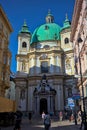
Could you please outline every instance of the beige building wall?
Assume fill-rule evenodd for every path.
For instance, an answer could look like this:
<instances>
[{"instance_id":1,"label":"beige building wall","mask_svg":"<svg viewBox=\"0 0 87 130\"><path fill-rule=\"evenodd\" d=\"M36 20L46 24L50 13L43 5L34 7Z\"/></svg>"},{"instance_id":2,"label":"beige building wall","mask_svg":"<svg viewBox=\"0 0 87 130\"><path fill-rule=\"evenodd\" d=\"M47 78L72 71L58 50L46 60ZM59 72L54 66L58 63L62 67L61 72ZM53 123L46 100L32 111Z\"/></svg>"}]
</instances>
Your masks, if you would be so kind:
<instances>
[{"instance_id":1,"label":"beige building wall","mask_svg":"<svg viewBox=\"0 0 87 130\"><path fill-rule=\"evenodd\" d=\"M81 97L84 96L85 102L87 102L87 77L84 76L87 76L87 0L76 0L74 9L72 22L71 26L72 26L71 36L71 40L73 43L74 52L75 62L76 74L77 74L79 78L78 79L78 83L77 85L79 89ZM79 59L80 57L81 65L82 81L82 82L81 84L80 72L80 68ZM81 101L80 105L83 106L83 102ZM82 85L83 83L83 93L82 90Z\"/></svg>"},{"instance_id":2,"label":"beige building wall","mask_svg":"<svg viewBox=\"0 0 87 130\"><path fill-rule=\"evenodd\" d=\"M4 98L5 90L6 89L10 87L10 69L11 57L11 53L9 49L8 50L9 43L9 39L11 31L12 33L12 28L8 20L6 15L1 6L0 7L0 96L3 96Z\"/></svg>"}]
</instances>

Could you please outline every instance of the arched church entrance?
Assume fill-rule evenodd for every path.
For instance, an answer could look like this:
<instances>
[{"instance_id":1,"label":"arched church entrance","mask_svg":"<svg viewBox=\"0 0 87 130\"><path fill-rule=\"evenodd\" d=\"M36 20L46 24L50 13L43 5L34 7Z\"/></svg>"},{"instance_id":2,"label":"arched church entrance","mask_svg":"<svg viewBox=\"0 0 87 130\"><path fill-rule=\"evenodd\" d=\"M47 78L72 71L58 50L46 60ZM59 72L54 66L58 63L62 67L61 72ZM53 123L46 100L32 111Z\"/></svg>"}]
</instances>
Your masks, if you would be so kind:
<instances>
[{"instance_id":1,"label":"arched church entrance","mask_svg":"<svg viewBox=\"0 0 87 130\"><path fill-rule=\"evenodd\" d=\"M47 99L43 98L41 99L40 100L40 113L41 115L43 111L46 112L47 112Z\"/></svg>"}]
</instances>

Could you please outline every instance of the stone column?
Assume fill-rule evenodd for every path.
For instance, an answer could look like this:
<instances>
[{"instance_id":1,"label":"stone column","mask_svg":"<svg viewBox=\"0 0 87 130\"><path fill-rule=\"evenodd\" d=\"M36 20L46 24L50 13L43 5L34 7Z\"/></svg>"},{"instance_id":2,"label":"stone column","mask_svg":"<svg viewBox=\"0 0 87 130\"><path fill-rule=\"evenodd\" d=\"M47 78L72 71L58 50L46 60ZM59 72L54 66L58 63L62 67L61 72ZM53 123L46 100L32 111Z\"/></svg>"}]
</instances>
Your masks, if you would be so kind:
<instances>
[{"instance_id":1,"label":"stone column","mask_svg":"<svg viewBox=\"0 0 87 130\"><path fill-rule=\"evenodd\" d=\"M60 108L61 104L61 88L59 84L58 87L58 110L62 109Z\"/></svg>"},{"instance_id":2,"label":"stone column","mask_svg":"<svg viewBox=\"0 0 87 130\"><path fill-rule=\"evenodd\" d=\"M34 98L34 110L36 115L38 112L38 105L37 101L38 97L36 95Z\"/></svg>"},{"instance_id":3,"label":"stone column","mask_svg":"<svg viewBox=\"0 0 87 130\"><path fill-rule=\"evenodd\" d=\"M63 87L61 83L58 88L59 94L58 92L59 96L59 101L58 99L59 103L59 107L60 105L59 109L62 110L64 109L64 104L63 91Z\"/></svg>"},{"instance_id":4,"label":"stone column","mask_svg":"<svg viewBox=\"0 0 87 130\"><path fill-rule=\"evenodd\" d=\"M59 72L63 72L62 71L61 67L62 69L61 62L61 56L59 56L58 59L59 59L58 62L59 68Z\"/></svg>"},{"instance_id":5,"label":"stone column","mask_svg":"<svg viewBox=\"0 0 87 130\"><path fill-rule=\"evenodd\" d=\"M56 72L60 72L60 66L59 61L60 63L59 59L58 55L57 57L56 55Z\"/></svg>"},{"instance_id":6,"label":"stone column","mask_svg":"<svg viewBox=\"0 0 87 130\"><path fill-rule=\"evenodd\" d=\"M50 61L50 66L49 71L50 73L54 73L54 58L55 57L51 56Z\"/></svg>"},{"instance_id":7,"label":"stone column","mask_svg":"<svg viewBox=\"0 0 87 130\"><path fill-rule=\"evenodd\" d=\"M36 74L39 74L40 72L40 64L39 57L37 57L36 60Z\"/></svg>"},{"instance_id":8,"label":"stone column","mask_svg":"<svg viewBox=\"0 0 87 130\"><path fill-rule=\"evenodd\" d=\"M33 96L32 87L29 87L28 90L28 105L29 111L32 111L33 109L33 102L32 104L33 100Z\"/></svg>"},{"instance_id":9,"label":"stone column","mask_svg":"<svg viewBox=\"0 0 87 130\"><path fill-rule=\"evenodd\" d=\"M37 98L37 114L39 114L40 108L40 100L38 96Z\"/></svg>"},{"instance_id":10,"label":"stone column","mask_svg":"<svg viewBox=\"0 0 87 130\"><path fill-rule=\"evenodd\" d=\"M30 70L30 74L33 75L34 73L35 63L35 59L33 58L32 57L31 62L30 67L31 65Z\"/></svg>"},{"instance_id":11,"label":"stone column","mask_svg":"<svg viewBox=\"0 0 87 130\"><path fill-rule=\"evenodd\" d=\"M50 112L50 95L47 99L47 100L48 112Z\"/></svg>"},{"instance_id":12,"label":"stone column","mask_svg":"<svg viewBox=\"0 0 87 130\"><path fill-rule=\"evenodd\" d=\"M50 96L50 111L53 112L53 107L54 103L53 100L53 96Z\"/></svg>"}]
</instances>

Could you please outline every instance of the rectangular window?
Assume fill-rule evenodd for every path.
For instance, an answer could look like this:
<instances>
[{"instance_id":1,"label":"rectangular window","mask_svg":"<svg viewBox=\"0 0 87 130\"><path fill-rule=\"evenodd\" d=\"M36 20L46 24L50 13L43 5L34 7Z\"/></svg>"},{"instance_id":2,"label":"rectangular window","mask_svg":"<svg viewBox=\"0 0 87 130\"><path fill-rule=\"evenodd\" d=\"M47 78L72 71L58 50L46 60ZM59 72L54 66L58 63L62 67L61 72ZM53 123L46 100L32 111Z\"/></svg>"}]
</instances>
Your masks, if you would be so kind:
<instances>
[{"instance_id":1,"label":"rectangular window","mask_svg":"<svg viewBox=\"0 0 87 130\"><path fill-rule=\"evenodd\" d=\"M6 64L7 60L7 58L5 54L4 56L4 64Z\"/></svg>"},{"instance_id":2,"label":"rectangular window","mask_svg":"<svg viewBox=\"0 0 87 130\"><path fill-rule=\"evenodd\" d=\"M87 96L87 83L85 87L86 87L86 98Z\"/></svg>"},{"instance_id":3,"label":"rectangular window","mask_svg":"<svg viewBox=\"0 0 87 130\"><path fill-rule=\"evenodd\" d=\"M41 73L48 73L48 62L46 61L44 62L42 62L41 65Z\"/></svg>"},{"instance_id":4,"label":"rectangular window","mask_svg":"<svg viewBox=\"0 0 87 130\"><path fill-rule=\"evenodd\" d=\"M3 28L3 24L1 22L0 24L0 30L4 29Z\"/></svg>"},{"instance_id":5,"label":"rectangular window","mask_svg":"<svg viewBox=\"0 0 87 130\"><path fill-rule=\"evenodd\" d=\"M87 53L86 55L86 61L87 59Z\"/></svg>"},{"instance_id":6,"label":"rectangular window","mask_svg":"<svg viewBox=\"0 0 87 130\"><path fill-rule=\"evenodd\" d=\"M9 57L8 58L8 65L12 64L11 63L11 61Z\"/></svg>"}]
</instances>

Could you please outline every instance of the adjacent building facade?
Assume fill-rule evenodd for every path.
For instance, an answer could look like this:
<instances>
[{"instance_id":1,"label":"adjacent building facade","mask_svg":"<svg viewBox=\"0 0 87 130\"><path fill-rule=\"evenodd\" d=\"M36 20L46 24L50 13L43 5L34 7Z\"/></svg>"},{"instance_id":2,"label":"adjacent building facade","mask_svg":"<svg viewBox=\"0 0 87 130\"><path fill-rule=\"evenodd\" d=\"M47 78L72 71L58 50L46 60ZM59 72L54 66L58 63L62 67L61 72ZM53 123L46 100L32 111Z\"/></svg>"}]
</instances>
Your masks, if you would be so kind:
<instances>
[{"instance_id":1,"label":"adjacent building facade","mask_svg":"<svg viewBox=\"0 0 87 130\"><path fill-rule=\"evenodd\" d=\"M67 105L68 98L70 98L75 94L77 90L76 89L74 76L75 72L74 67L74 52L72 44L70 41L71 27L70 22L68 19L67 14L63 25L63 27L61 27L57 24L54 21L54 16L49 11L46 17L46 23L36 28L32 35L30 31L29 32L26 22L24 22L24 24L18 35L18 51L16 56L17 64L17 72L15 76L16 92L16 94L17 108L21 107L21 110L26 112L27 111L31 111L35 113L36 114L41 114L43 110L44 111L47 111L55 113L61 110L64 110Z\"/></svg>"},{"instance_id":2,"label":"adjacent building facade","mask_svg":"<svg viewBox=\"0 0 87 130\"><path fill-rule=\"evenodd\" d=\"M13 85L11 83L10 78L11 70L10 72L11 58L11 53L9 49L9 41L11 32L13 31L9 21L2 7L1 6L0 4L0 115L1 117L4 112L9 112L7 113L15 111L16 105L15 101L12 100L16 100L14 98L9 95L6 98L6 91L8 91L9 87L12 90L10 87L11 87L11 84L13 88Z\"/></svg>"},{"instance_id":3,"label":"adjacent building facade","mask_svg":"<svg viewBox=\"0 0 87 130\"><path fill-rule=\"evenodd\" d=\"M6 88L5 97L7 98L15 101L15 87L14 78L12 77L10 77L10 86L7 90Z\"/></svg>"},{"instance_id":4,"label":"adjacent building facade","mask_svg":"<svg viewBox=\"0 0 87 130\"><path fill-rule=\"evenodd\" d=\"M78 75L78 81L77 85L79 89L81 97L80 104L82 107L83 110L83 104L82 100L84 97L86 110L87 110L87 0L76 0L74 10L72 22L71 27L72 27L71 36L71 40L73 43L74 50L75 66L76 75Z\"/></svg>"},{"instance_id":5,"label":"adjacent building facade","mask_svg":"<svg viewBox=\"0 0 87 130\"><path fill-rule=\"evenodd\" d=\"M0 7L0 96L4 97L5 95L5 90L10 87L10 69L11 57L11 53L8 47L9 45L9 38L12 31L12 28L8 19L7 18L7 17L1 6Z\"/></svg>"}]
</instances>

